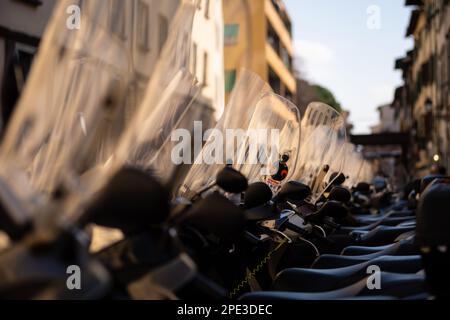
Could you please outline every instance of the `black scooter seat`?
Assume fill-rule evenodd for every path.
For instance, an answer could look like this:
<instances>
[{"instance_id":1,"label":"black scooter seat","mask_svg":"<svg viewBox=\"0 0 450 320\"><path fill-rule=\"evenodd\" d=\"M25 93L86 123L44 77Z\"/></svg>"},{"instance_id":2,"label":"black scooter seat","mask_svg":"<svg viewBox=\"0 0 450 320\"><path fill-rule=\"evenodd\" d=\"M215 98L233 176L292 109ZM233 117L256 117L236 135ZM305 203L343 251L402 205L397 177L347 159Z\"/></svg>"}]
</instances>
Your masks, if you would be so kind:
<instances>
[{"instance_id":1,"label":"black scooter seat","mask_svg":"<svg viewBox=\"0 0 450 320\"><path fill-rule=\"evenodd\" d=\"M416 220L409 220L411 221L406 221L397 225L399 227L412 227L414 226L415 228L416 224Z\"/></svg>"},{"instance_id":2,"label":"black scooter seat","mask_svg":"<svg viewBox=\"0 0 450 320\"><path fill-rule=\"evenodd\" d=\"M349 232L352 231L358 231L356 230L364 231L368 231L372 230L378 226L382 225L387 226L397 226L402 223L410 222L416 220L412 217L404 217L400 218L384 218L369 224L355 227L349 226L341 226L340 230Z\"/></svg>"},{"instance_id":3,"label":"black scooter seat","mask_svg":"<svg viewBox=\"0 0 450 320\"><path fill-rule=\"evenodd\" d=\"M311 266L311 268L318 269L324 269L345 267L354 265L369 261L378 257L391 257L394 255L389 255L389 251L393 249L389 248L380 252L372 254L359 256L345 256L326 254L320 256L315 260ZM412 255L410 256L402 256L405 257L411 257L411 258L415 257L420 261L421 258L420 255Z\"/></svg>"},{"instance_id":4,"label":"black scooter seat","mask_svg":"<svg viewBox=\"0 0 450 320\"><path fill-rule=\"evenodd\" d=\"M340 256L372 256L372 258L382 255L394 255L398 256L409 255L414 255L418 254L418 250L412 239L404 239L394 243L383 246L350 246L343 249Z\"/></svg>"},{"instance_id":5,"label":"black scooter seat","mask_svg":"<svg viewBox=\"0 0 450 320\"><path fill-rule=\"evenodd\" d=\"M341 289L319 293L282 291L254 292L243 295L240 300L345 300L389 300L407 298L413 295L419 296L424 298L428 296L426 293L424 277L421 275L380 272L380 289L369 290L367 284L370 277L365 277L359 281L347 287Z\"/></svg>"},{"instance_id":6,"label":"black scooter seat","mask_svg":"<svg viewBox=\"0 0 450 320\"><path fill-rule=\"evenodd\" d=\"M390 211L386 213L382 214L374 215L355 215L354 217L359 223L364 224L369 224L377 221L381 219L390 218L403 218L408 217L413 218L414 216L414 211L410 210L403 210L401 211Z\"/></svg>"},{"instance_id":7,"label":"black scooter seat","mask_svg":"<svg viewBox=\"0 0 450 320\"><path fill-rule=\"evenodd\" d=\"M418 273L422 268L421 260L414 256L399 257L393 256L384 256L351 266L331 269L315 269L293 268L283 270L276 276L273 286L275 290L280 291L320 292L335 290L343 288L359 281L367 276L369 266L376 266L380 268L380 271L399 273Z\"/></svg>"},{"instance_id":8,"label":"black scooter seat","mask_svg":"<svg viewBox=\"0 0 450 320\"><path fill-rule=\"evenodd\" d=\"M244 215L245 219L248 221L259 221L272 219L278 216L278 214L272 205L268 204L266 204L261 206L245 210Z\"/></svg>"},{"instance_id":9,"label":"black scooter seat","mask_svg":"<svg viewBox=\"0 0 450 320\"><path fill-rule=\"evenodd\" d=\"M384 226L379 226L374 229L368 232L361 231L357 232L352 232L356 237L357 241L356 242L361 245L368 246L380 246L390 244L394 242L397 237L404 233L410 232L415 230L415 226L400 227Z\"/></svg>"}]
</instances>

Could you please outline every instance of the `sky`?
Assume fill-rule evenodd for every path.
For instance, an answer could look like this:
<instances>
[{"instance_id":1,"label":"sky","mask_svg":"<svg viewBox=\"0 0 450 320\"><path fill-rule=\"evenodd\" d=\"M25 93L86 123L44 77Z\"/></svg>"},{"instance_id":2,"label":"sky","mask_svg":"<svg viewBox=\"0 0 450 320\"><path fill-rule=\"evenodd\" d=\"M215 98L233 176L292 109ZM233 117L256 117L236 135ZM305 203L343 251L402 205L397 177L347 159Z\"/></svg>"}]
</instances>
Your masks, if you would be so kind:
<instances>
[{"instance_id":1,"label":"sky","mask_svg":"<svg viewBox=\"0 0 450 320\"><path fill-rule=\"evenodd\" d=\"M405 0L284 0L292 21L296 60L296 65L303 77L310 81L324 86L331 90L343 107L350 112L350 120L354 125L354 133L370 133L370 127L378 123L377 106L392 102L395 88L402 84L400 71L394 69L394 60L405 55L413 46L412 40L405 37L411 9L404 6Z\"/></svg>"}]
</instances>

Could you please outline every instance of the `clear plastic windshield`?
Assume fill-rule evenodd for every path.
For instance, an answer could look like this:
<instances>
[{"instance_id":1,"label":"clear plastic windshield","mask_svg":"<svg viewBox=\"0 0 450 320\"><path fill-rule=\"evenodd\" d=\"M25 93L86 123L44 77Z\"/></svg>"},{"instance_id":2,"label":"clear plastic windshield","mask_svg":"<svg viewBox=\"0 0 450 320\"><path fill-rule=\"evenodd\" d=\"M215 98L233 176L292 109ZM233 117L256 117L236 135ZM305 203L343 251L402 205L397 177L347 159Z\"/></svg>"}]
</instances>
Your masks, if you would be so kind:
<instances>
[{"instance_id":1,"label":"clear plastic windshield","mask_svg":"<svg viewBox=\"0 0 450 320\"><path fill-rule=\"evenodd\" d=\"M59 2L48 25L28 79L1 147L1 174L15 194L26 202L37 192L45 196L50 194L62 184L72 192L76 187L86 191L94 190L117 168L119 163L127 161L123 156L113 156L118 145L125 145L119 141L127 127L134 126L142 129L150 115L160 118L159 127L165 126L164 132L169 132L182 113L174 110L185 109L195 95L194 77L187 72L189 62L190 38L195 7L187 1L180 5L161 53L157 50L150 50L150 40L161 38L158 31L147 30L144 36L138 26L150 26L149 22L157 16L141 1L81 1L65 0ZM67 29L67 8L78 4L81 16L79 28ZM153 139L160 132L146 131L147 139ZM20 178L12 178L11 172L17 172ZM138 111L143 118L135 118ZM84 173L81 186L79 179Z\"/></svg>"},{"instance_id":2,"label":"clear plastic windshield","mask_svg":"<svg viewBox=\"0 0 450 320\"><path fill-rule=\"evenodd\" d=\"M356 151L355 146L349 142L344 145L344 150L342 154L345 155L345 159L343 167L342 172L345 175L346 179L343 185L349 188L354 187L358 182L361 171L364 161L360 153Z\"/></svg>"},{"instance_id":3,"label":"clear plastic windshield","mask_svg":"<svg viewBox=\"0 0 450 320\"><path fill-rule=\"evenodd\" d=\"M195 155L195 159L188 173L182 183L178 191L178 195L183 197L190 198L196 194L201 189L214 183L217 173L227 164L233 164L236 157L237 144L239 136L245 135L254 114L256 106L259 100L265 93L270 92L270 87L261 79L255 74L247 70L241 70L240 76L222 116L215 128L206 131L205 134L206 141L202 149Z\"/></svg>"},{"instance_id":4,"label":"clear plastic windshield","mask_svg":"<svg viewBox=\"0 0 450 320\"><path fill-rule=\"evenodd\" d=\"M266 182L272 189L275 194L278 191L282 184L289 181L295 171L298 158L300 143L300 117L297 107L282 97L272 93L267 93L258 102L246 133L246 137L242 142L238 150L237 162L232 166L246 176L250 183L260 181Z\"/></svg>"},{"instance_id":5,"label":"clear plastic windshield","mask_svg":"<svg viewBox=\"0 0 450 320\"><path fill-rule=\"evenodd\" d=\"M32 186L45 193L50 193L61 183L62 175L76 174L106 160L111 154L123 130L142 99L142 95L157 60L156 54L142 48L137 25L152 18L148 10L136 16L135 12L141 5L139 1L79 1L67 0L59 3L55 10L47 28L27 82L2 146L2 156L16 166L26 169L30 176ZM80 20L76 28L67 28L67 8L79 8ZM147 43L150 39L141 39Z\"/></svg>"},{"instance_id":6,"label":"clear plastic windshield","mask_svg":"<svg viewBox=\"0 0 450 320\"><path fill-rule=\"evenodd\" d=\"M190 52L190 35L192 31L192 22L195 11L194 5L187 3L183 3L178 10L173 22L167 39L144 94L142 102L132 117L125 131L118 141L115 150L106 161L102 162L82 176L82 190L81 199L77 200L80 205L89 200L93 193L101 188L108 179L122 167L134 167L150 173L157 178L164 184L169 184L176 168L179 164L173 161L172 154L174 143L171 138L173 133L178 129L182 129L182 123L193 121L196 114L191 112L192 103L198 93L200 88L194 76L188 71Z\"/></svg>"},{"instance_id":7,"label":"clear plastic windshield","mask_svg":"<svg viewBox=\"0 0 450 320\"><path fill-rule=\"evenodd\" d=\"M374 172L372 164L368 161L367 160L363 160L363 163L360 172L358 176L358 182L364 182L369 183L373 180L374 176Z\"/></svg>"},{"instance_id":8,"label":"clear plastic windshield","mask_svg":"<svg viewBox=\"0 0 450 320\"><path fill-rule=\"evenodd\" d=\"M22 199L21 203L28 203L39 194L42 201L59 186L63 175L70 175L73 171L71 159L82 145L92 140L101 127L108 126L108 122L122 108L134 106L131 94L127 95L133 75L131 51L128 43L119 37L115 28L108 28L106 20L109 15L111 2L95 1L75 1L70 0L59 2L55 9L47 27L27 81L8 127L1 149L1 179L9 179L8 186L16 196ZM76 7L80 8L81 19L78 28L68 28L67 9ZM126 4L124 14L128 14L130 4ZM124 25L128 33L131 29L128 25ZM20 180L13 175L21 175Z\"/></svg>"},{"instance_id":9,"label":"clear plastic windshield","mask_svg":"<svg viewBox=\"0 0 450 320\"><path fill-rule=\"evenodd\" d=\"M160 96L153 104L147 98L144 102L148 106L144 106L143 110L132 124L124 139L119 145L117 152L118 160L128 166L136 167L146 171L150 171L160 179L165 184L169 183L174 172L175 167L181 164L172 156L172 152L176 144L172 137L176 130L181 130L184 134L185 130L182 126L182 121L187 123L186 119L197 120L193 118L191 111L191 103L199 91L199 87L195 85L195 78L189 73L181 69L175 76L165 89L160 92ZM188 138L180 142L184 146L191 143L189 134Z\"/></svg>"},{"instance_id":10,"label":"clear plastic windshield","mask_svg":"<svg viewBox=\"0 0 450 320\"><path fill-rule=\"evenodd\" d=\"M312 193L311 201L315 202L321 196L336 175L336 174L341 173L345 162L345 156L344 147L346 139L346 131L344 118L333 108L323 103L314 102L309 105L303 118L301 126L302 133L300 153L299 161L293 178L311 187Z\"/></svg>"}]
</instances>

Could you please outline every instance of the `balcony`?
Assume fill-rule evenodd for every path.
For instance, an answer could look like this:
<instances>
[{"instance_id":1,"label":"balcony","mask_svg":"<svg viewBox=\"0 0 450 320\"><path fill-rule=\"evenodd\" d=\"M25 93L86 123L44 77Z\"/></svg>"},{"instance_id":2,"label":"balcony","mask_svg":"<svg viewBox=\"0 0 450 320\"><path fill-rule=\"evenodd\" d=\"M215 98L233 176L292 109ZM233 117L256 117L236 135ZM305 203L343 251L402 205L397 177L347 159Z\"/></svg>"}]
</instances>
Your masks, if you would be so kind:
<instances>
[{"instance_id":1,"label":"balcony","mask_svg":"<svg viewBox=\"0 0 450 320\"><path fill-rule=\"evenodd\" d=\"M290 69L288 69L283 61L280 56L279 56L268 42L266 42L266 58L268 62L270 67L278 77L283 83L288 90L293 94L296 92L296 81Z\"/></svg>"},{"instance_id":2,"label":"balcony","mask_svg":"<svg viewBox=\"0 0 450 320\"><path fill-rule=\"evenodd\" d=\"M266 23L268 24L267 33L267 41L273 49L281 59L287 69L292 70L292 58L289 53L287 49L284 46L279 37L271 25L269 21Z\"/></svg>"},{"instance_id":3,"label":"balcony","mask_svg":"<svg viewBox=\"0 0 450 320\"><path fill-rule=\"evenodd\" d=\"M285 7L283 3L279 0L271 0L271 2L274 8L282 20L285 27L291 36L292 36L292 24L290 19L288 15Z\"/></svg>"},{"instance_id":4,"label":"balcony","mask_svg":"<svg viewBox=\"0 0 450 320\"><path fill-rule=\"evenodd\" d=\"M275 0L265 0L265 13L267 18L268 32L268 37L272 39L270 40L274 45L274 50L279 53L280 53L277 42L285 48L288 54L292 57L294 49L293 49L291 33L290 32L290 21L288 27L279 12L276 8L280 6L274 6L274 1Z\"/></svg>"}]
</instances>

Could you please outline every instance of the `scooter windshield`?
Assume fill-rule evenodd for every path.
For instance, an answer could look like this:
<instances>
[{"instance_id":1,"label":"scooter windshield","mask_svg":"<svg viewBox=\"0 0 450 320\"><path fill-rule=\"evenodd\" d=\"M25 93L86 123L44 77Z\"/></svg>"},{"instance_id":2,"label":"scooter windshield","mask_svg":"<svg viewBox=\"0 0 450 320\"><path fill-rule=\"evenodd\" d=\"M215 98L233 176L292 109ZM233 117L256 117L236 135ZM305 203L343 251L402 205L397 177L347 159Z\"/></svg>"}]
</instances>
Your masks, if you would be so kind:
<instances>
[{"instance_id":1,"label":"scooter windshield","mask_svg":"<svg viewBox=\"0 0 450 320\"><path fill-rule=\"evenodd\" d=\"M216 125L214 129L206 130L204 134L206 141L202 149L195 153L195 160L190 168L188 173L178 189L178 196L191 198L202 189L214 183L217 173L227 164L229 165L234 164L237 156L236 151L240 145L235 144L239 136L245 135L254 114L258 101L265 93L270 92L270 87L261 79L255 74L247 70L241 70L240 76L222 116Z\"/></svg>"},{"instance_id":2,"label":"scooter windshield","mask_svg":"<svg viewBox=\"0 0 450 320\"><path fill-rule=\"evenodd\" d=\"M141 1L82 1L64 0L59 3L46 30L42 43L1 148L1 176L8 180L8 187L26 202L36 190L43 195L49 195L62 184L71 191L79 185L79 176L95 167L111 163L113 153L124 130L132 122L137 126L136 116L137 110L142 108L143 97L147 97L147 108L152 111L159 101L156 97L162 92L161 88L172 88L172 92L165 92L165 101L172 101L176 91L178 102L180 96L192 94L193 77L185 70L189 62L190 36L195 8L193 4L183 3L179 8L161 56L154 50L149 50L150 34L144 38L137 27L152 18L150 10L143 10L136 15L142 5ZM66 9L80 7L81 20L77 28L67 28ZM90 175L96 186L108 175ZM13 178L11 172L20 172L22 179ZM88 183L82 189L93 190ZM26 195L23 190L31 186ZM173 89L179 83L179 90Z\"/></svg>"},{"instance_id":3,"label":"scooter windshield","mask_svg":"<svg viewBox=\"0 0 450 320\"><path fill-rule=\"evenodd\" d=\"M363 167L364 161L360 153L355 150L354 144L346 143L342 154L345 155L345 159L342 171L346 179L343 185L349 188L355 187L358 182L362 167Z\"/></svg>"},{"instance_id":4,"label":"scooter windshield","mask_svg":"<svg viewBox=\"0 0 450 320\"><path fill-rule=\"evenodd\" d=\"M200 89L195 77L188 70L190 51L190 38L195 8L191 3L182 3L172 23L170 31L145 92L142 102L129 121L129 124L119 139L115 150L106 161L98 162L96 167L82 176L83 193L77 202L85 203L97 191L122 167L133 167L150 173L157 178L164 184L168 184L178 164L172 158L173 143L171 139L172 134L180 127L182 122L190 121L195 115L190 108Z\"/></svg>"},{"instance_id":5,"label":"scooter windshield","mask_svg":"<svg viewBox=\"0 0 450 320\"><path fill-rule=\"evenodd\" d=\"M52 192L60 182L61 175L70 173L75 166L82 167L87 164L74 164L73 160L80 161L90 157L97 159L100 153L109 154L125 124L127 115L131 115L140 101L141 93L147 82L156 57L148 56L139 58L147 61L147 65L137 65L138 55L137 47L131 40L136 35L134 13L138 1L61 1L57 7L47 28L28 80L5 138L2 148L2 156L14 164L28 170L34 187L41 191ZM67 28L67 8L79 8L81 16L77 28ZM94 144L94 140L101 140L101 145L93 150L85 147ZM87 155L81 156L79 150L92 151ZM114 16L118 21L112 24Z\"/></svg>"},{"instance_id":6,"label":"scooter windshield","mask_svg":"<svg viewBox=\"0 0 450 320\"><path fill-rule=\"evenodd\" d=\"M127 166L135 167L151 173L159 178L164 184L168 184L171 180L176 166L180 164L172 155L175 145L172 136L178 130L185 134L182 122L189 122L185 119L195 120L192 115L191 110L192 102L196 96L199 90L193 75L181 69L170 82L160 93L160 97L154 100L150 99L153 93L158 92L150 87L149 95L144 101L143 109L138 114L136 118L132 123L123 140L118 146L117 155L119 162ZM190 143L189 138L181 142L181 146L185 146Z\"/></svg>"},{"instance_id":7,"label":"scooter windshield","mask_svg":"<svg viewBox=\"0 0 450 320\"><path fill-rule=\"evenodd\" d=\"M310 187L312 192L311 199L314 202L320 198L323 193L338 174L342 172L345 161L344 145L346 140L346 131L344 118L333 108L323 103L314 102L309 105L303 118L301 126L302 133L300 155L298 164L294 178Z\"/></svg>"},{"instance_id":8,"label":"scooter windshield","mask_svg":"<svg viewBox=\"0 0 450 320\"><path fill-rule=\"evenodd\" d=\"M246 133L245 138L241 140L240 146L238 152L237 162L232 166L246 176L250 183L260 181L266 182L275 194L284 182L289 181L295 171L297 163L300 144L300 115L297 107L284 98L273 93L267 93L259 100L257 104Z\"/></svg>"},{"instance_id":9,"label":"scooter windshield","mask_svg":"<svg viewBox=\"0 0 450 320\"><path fill-rule=\"evenodd\" d=\"M1 147L1 178L7 181L8 187L15 196L21 199L20 203L26 204L38 194L44 195L41 200L55 190L64 175L70 174L72 170L70 160L86 141L92 139L93 133L116 112L118 104L122 103L132 77L132 59L128 43L117 34L120 30L114 27L108 28L106 20L110 9L110 2L98 1L61 1L56 7L48 25L25 86L10 122ZM76 28L67 28L67 8L81 8L81 20ZM128 34L131 29L127 24L122 26ZM123 6L127 13L130 9L128 4ZM127 105L132 107L131 100Z\"/></svg>"},{"instance_id":10,"label":"scooter windshield","mask_svg":"<svg viewBox=\"0 0 450 320\"><path fill-rule=\"evenodd\" d=\"M369 183L373 180L374 176L374 172L372 164L366 160L364 160L360 171L358 177L358 182L364 182Z\"/></svg>"}]
</instances>

